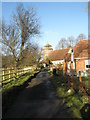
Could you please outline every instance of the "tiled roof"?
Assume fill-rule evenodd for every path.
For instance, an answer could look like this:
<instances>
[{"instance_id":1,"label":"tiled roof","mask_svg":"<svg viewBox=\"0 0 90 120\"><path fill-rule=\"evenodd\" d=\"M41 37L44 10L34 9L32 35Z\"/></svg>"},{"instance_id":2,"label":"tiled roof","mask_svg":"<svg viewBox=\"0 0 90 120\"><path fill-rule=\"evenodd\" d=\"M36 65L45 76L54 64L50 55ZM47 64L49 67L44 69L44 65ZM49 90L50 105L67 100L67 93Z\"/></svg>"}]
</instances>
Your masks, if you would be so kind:
<instances>
[{"instance_id":1,"label":"tiled roof","mask_svg":"<svg viewBox=\"0 0 90 120\"><path fill-rule=\"evenodd\" d=\"M79 55L78 58L87 57L88 57L89 53L88 55L88 50L87 49L83 50Z\"/></svg>"},{"instance_id":2,"label":"tiled roof","mask_svg":"<svg viewBox=\"0 0 90 120\"><path fill-rule=\"evenodd\" d=\"M55 50L50 52L49 54L49 58L51 61L62 60L63 60L65 56L68 52L70 48L65 48L67 49Z\"/></svg>"},{"instance_id":3,"label":"tiled roof","mask_svg":"<svg viewBox=\"0 0 90 120\"><path fill-rule=\"evenodd\" d=\"M89 50L90 52L90 47L89 40L80 40L78 44L75 45L73 49L74 57L75 58L84 57L88 57L90 55Z\"/></svg>"}]
</instances>

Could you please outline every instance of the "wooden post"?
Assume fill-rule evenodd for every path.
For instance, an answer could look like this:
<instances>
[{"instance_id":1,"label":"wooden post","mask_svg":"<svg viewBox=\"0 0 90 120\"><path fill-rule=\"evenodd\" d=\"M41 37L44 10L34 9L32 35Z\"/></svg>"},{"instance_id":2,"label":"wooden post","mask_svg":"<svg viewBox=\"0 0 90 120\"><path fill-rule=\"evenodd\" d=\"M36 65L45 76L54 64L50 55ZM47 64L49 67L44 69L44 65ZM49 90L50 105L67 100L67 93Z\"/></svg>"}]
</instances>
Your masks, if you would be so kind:
<instances>
[{"instance_id":1,"label":"wooden post","mask_svg":"<svg viewBox=\"0 0 90 120\"><path fill-rule=\"evenodd\" d=\"M30 70L29 68L29 72L30 74Z\"/></svg>"},{"instance_id":2,"label":"wooden post","mask_svg":"<svg viewBox=\"0 0 90 120\"><path fill-rule=\"evenodd\" d=\"M72 68L72 86L74 89L74 81L75 83L74 78L74 70Z\"/></svg>"},{"instance_id":3,"label":"wooden post","mask_svg":"<svg viewBox=\"0 0 90 120\"><path fill-rule=\"evenodd\" d=\"M21 69L21 76L23 72L22 69L21 67Z\"/></svg>"},{"instance_id":4,"label":"wooden post","mask_svg":"<svg viewBox=\"0 0 90 120\"><path fill-rule=\"evenodd\" d=\"M82 82L81 75L81 71L79 71L79 80L81 84Z\"/></svg>"},{"instance_id":5,"label":"wooden post","mask_svg":"<svg viewBox=\"0 0 90 120\"><path fill-rule=\"evenodd\" d=\"M20 72L21 74L19 75L22 75L22 68L20 68Z\"/></svg>"},{"instance_id":6,"label":"wooden post","mask_svg":"<svg viewBox=\"0 0 90 120\"><path fill-rule=\"evenodd\" d=\"M21 72L19 68L19 75L21 75Z\"/></svg>"},{"instance_id":7,"label":"wooden post","mask_svg":"<svg viewBox=\"0 0 90 120\"><path fill-rule=\"evenodd\" d=\"M79 82L80 80L79 90L82 90L84 94L84 96L88 97L87 96L87 94L83 86L81 76L81 71L79 71Z\"/></svg>"},{"instance_id":8,"label":"wooden post","mask_svg":"<svg viewBox=\"0 0 90 120\"><path fill-rule=\"evenodd\" d=\"M9 81L11 77L11 71L10 70L12 69L9 69Z\"/></svg>"},{"instance_id":9,"label":"wooden post","mask_svg":"<svg viewBox=\"0 0 90 120\"><path fill-rule=\"evenodd\" d=\"M23 75L25 71L23 67Z\"/></svg>"},{"instance_id":10,"label":"wooden post","mask_svg":"<svg viewBox=\"0 0 90 120\"><path fill-rule=\"evenodd\" d=\"M5 75L5 71L3 67L2 72L3 78L2 76L3 82L5 80L5 76L3 75Z\"/></svg>"},{"instance_id":11,"label":"wooden post","mask_svg":"<svg viewBox=\"0 0 90 120\"><path fill-rule=\"evenodd\" d=\"M13 73L13 78L15 81L15 73L14 69L12 69Z\"/></svg>"},{"instance_id":12,"label":"wooden post","mask_svg":"<svg viewBox=\"0 0 90 120\"><path fill-rule=\"evenodd\" d=\"M25 74L25 69L23 69L23 74Z\"/></svg>"},{"instance_id":13,"label":"wooden post","mask_svg":"<svg viewBox=\"0 0 90 120\"><path fill-rule=\"evenodd\" d=\"M64 60L63 67L63 76L64 78L65 70L65 62Z\"/></svg>"},{"instance_id":14,"label":"wooden post","mask_svg":"<svg viewBox=\"0 0 90 120\"><path fill-rule=\"evenodd\" d=\"M22 76L23 74L23 68L22 70Z\"/></svg>"},{"instance_id":15,"label":"wooden post","mask_svg":"<svg viewBox=\"0 0 90 120\"><path fill-rule=\"evenodd\" d=\"M21 73L19 72L21 72L19 68L18 71L18 77L19 77Z\"/></svg>"},{"instance_id":16,"label":"wooden post","mask_svg":"<svg viewBox=\"0 0 90 120\"><path fill-rule=\"evenodd\" d=\"M18 69L17 70L17 74L16 72L18 78L18 75L19 77Z\"/></svg>"},{"instance_id":17,"label":"wooden post","mask_svg":"<svg viewBox=\"0 0 90 120\"><path fill-rule=\"evenodd\" d=\"M77 62L75 58L75 74L77 72L76 69L76 62Z\"/></svg>"},{"instance_id":18,"label":"wooden post","mask_svg":"<svg viewBox=\"0 0 90 120\"><path fill-rule=\"evenodd\" d=\"M23 75L25 71L23 68Z\"/></svg>"}]
</instances>

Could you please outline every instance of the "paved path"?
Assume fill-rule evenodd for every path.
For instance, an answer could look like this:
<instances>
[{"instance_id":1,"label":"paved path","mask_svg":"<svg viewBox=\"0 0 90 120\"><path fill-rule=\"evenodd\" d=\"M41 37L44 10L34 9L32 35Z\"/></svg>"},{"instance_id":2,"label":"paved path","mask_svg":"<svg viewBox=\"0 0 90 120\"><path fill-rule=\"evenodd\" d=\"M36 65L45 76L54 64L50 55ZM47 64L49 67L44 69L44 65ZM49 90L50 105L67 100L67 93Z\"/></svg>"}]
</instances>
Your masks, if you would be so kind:
<instances>
[{"instance_id":1,"label":"paved path","mask_svg":"<svg viewBox=\"0 0 90 120\"><path fill-rule=\"evenodd\" d=\"M57 97L56 92L51 83L49 80L50 75L47 71L43 71L39 73L36 77L37 78L32 79L32 81L28 83L28 86L21 92L17 98L17 99L14 104L8 112L6 113L5 118L70 118L70 114L68 112L67 113L68 109L64 104L63 106L62 101L61 99Z\"/></svg>"}]
</instances>

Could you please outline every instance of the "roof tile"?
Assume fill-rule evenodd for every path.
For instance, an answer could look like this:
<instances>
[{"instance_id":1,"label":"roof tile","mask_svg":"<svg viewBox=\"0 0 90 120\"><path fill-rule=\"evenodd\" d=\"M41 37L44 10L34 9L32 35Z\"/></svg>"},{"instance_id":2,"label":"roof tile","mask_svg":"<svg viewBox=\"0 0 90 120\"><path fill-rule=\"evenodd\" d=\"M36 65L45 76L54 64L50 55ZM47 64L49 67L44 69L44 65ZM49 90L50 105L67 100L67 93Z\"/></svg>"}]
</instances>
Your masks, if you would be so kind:
<instances>
[{"instance_id":1,"label":"roof tile","mask_svg":"<svg viewBox=\"0 0 90 120\"><path fill-rule=\"evenodd\" d=\"M49 58L51 61L62 60L63 60L65 56L68 52L70 48L65 48L67 49L55 50L50 52L49 54Z\"/></svg>"}]
</instances>

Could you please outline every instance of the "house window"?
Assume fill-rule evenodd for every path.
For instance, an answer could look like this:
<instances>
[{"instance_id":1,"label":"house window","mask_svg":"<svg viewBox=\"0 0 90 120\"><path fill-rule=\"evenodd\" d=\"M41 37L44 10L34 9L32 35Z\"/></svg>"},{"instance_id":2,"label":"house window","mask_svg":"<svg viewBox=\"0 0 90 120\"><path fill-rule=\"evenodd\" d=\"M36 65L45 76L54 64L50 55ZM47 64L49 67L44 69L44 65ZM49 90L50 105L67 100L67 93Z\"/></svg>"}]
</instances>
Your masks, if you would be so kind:
<instances>
[{"instance_id":1,"label":"house window","mask_svg":"<svg viewBox=\"0 0 90 120\"><path fill-rule=\"evenodd\" d=\"M85 60L85 68L86 70L90 69L90 60Z\"/></svg>"},{"instance_id":2,"label":"house window","mask_svg":"<svg viewBox=\"0 0 90 120\"><path fill-rule=\"evenodd\" d=\"M86 68L90 68L90 65L86 65Z\"/></svg>"},{"instance_id":3,"label":"house window","mask_svg":"<svg viewBox=\"0 0 90 120\"><path fill-rule=\"evenodd\" d=\"M86 65L86 68L88 68L88 65Z\"/></svg>"}]
</instances>

